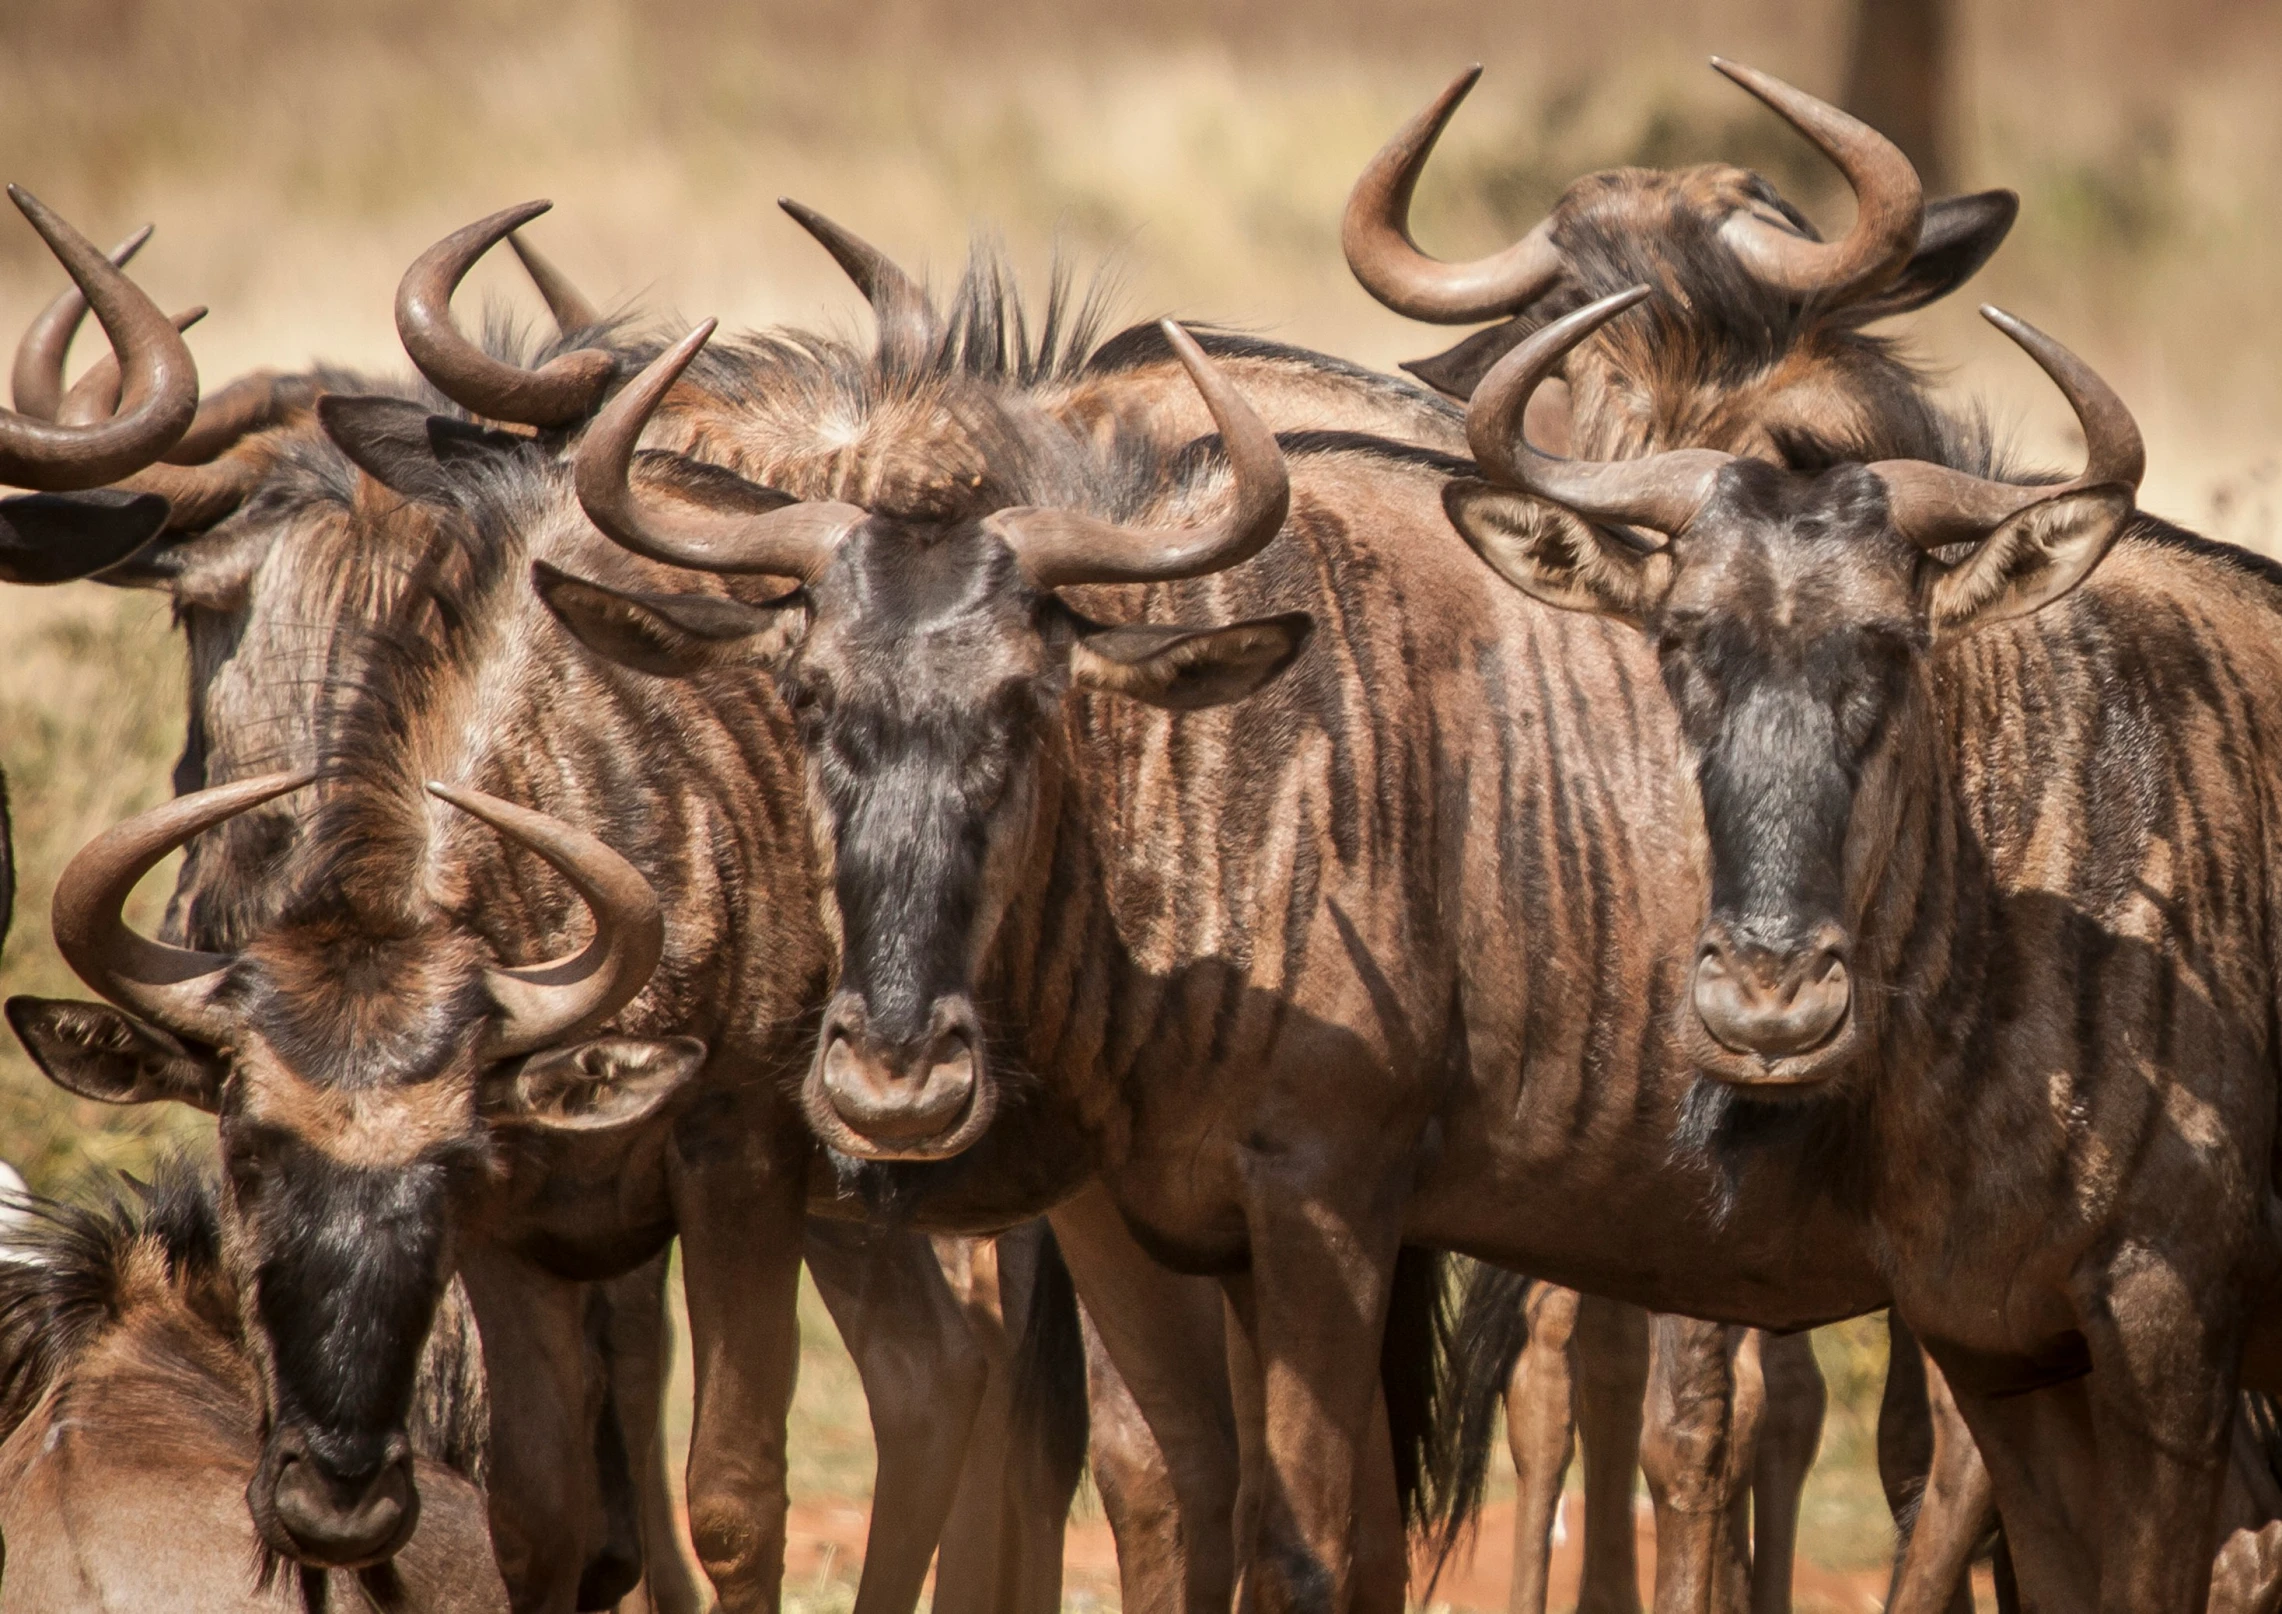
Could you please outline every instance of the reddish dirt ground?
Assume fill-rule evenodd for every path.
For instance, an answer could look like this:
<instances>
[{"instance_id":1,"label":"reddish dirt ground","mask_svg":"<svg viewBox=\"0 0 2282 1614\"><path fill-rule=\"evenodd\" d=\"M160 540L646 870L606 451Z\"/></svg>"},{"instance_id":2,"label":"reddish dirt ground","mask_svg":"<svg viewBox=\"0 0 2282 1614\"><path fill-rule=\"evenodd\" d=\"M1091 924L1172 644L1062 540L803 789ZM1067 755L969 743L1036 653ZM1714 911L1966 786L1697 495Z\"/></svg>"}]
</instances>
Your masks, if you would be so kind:
<instances>
[{"instance_id":1,"label":"reddish dirt ground","mask_svg":"<svg viewBox=\"0 0 2282 1614\"><path fill-rule=\"evenodd\" d=\"M813 1501L793 1507L787 1565L787 1585L808 1584L850 1571L860 1560L867 1517L862 1502ZM1430 1608L1493 1611L1505 1609L1511 1562L1512 1504L1500 1503L1487 1507L1471 1559L1454 1565L1436 1587ZM1873 1614L1882 1604L1887 1576L1883 1570L1835 1570L1802 1561L1795 1568L1794 1593L1799 1610L1848 1614ZM1072 1520L1065 1559L1065 1588L1113 1600L1117 1584L1114 1550L1106 1523L1096 1514ZM1582 1546L1575 1498L1565 1504L1566 1539L1555 1548L1550 1604L1555 1609L1574 1607ZM1654 1547L1651 1524L1644 1513L1638 1524L1642 1601L1652 1594Z\"/></svg>"}]
</instances>

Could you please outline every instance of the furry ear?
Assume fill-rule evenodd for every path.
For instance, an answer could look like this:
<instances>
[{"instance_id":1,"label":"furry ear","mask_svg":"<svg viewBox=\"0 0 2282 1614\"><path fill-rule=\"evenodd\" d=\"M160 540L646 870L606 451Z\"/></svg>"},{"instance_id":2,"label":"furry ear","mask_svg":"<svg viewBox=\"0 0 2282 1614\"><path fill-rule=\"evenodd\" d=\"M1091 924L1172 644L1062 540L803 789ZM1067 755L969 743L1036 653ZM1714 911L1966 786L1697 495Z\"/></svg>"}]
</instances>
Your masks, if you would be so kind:
<instances>
[{"instance_id":1,"label":"furry ear","mask_svg":"<svg viewBox=\"0 0 2282 1614\"><path fill-rule=\"evenodd\" d=\"M1638 625L1655 607L1670 584L1671 562L1667 550L1640 550L1555 503L1478 480L1457 478L1445 486L1443 497L1449 519L1473 549L1506 581L1532 597L1561 609L1599 613Z\"/></svg>"},{"instance_id":2,"label":"furry ear","mask_svg":"<svg viewBox=\"0 0 2282 1614\"><path fill-rule=\"evenodd\" d=\"M6 1000L6 1018L33 1059L54 1083L79 1096L117 1105L173 1099L213 1113L217 1108L224 1071L218 1058L192 1052L173 1037L107 1004L17 996Z\"/></svg>"},{"instance_id":3,"label":"furry ear","mask_svg":"<svg viewBox=\"0 0 2282 1614\"><path fill-rule=\"evenodd\" d=\"M1402 362L1400 367L1439 392L1462 402L1470 399L1477 386L1500 359L1536 328L1516 317L1472 333L1447 350L1427 358Z\"/></svg>"},{"instance_id":4,"label":"furry ear","mask_svg":"<svg viewBox=\"0 0 2282 1614\"><path fill-rule=\"evenodd\" d=\"M169 501L156 494L101 489L82 492L29 494L0 499L0 582L36 585L55 584L88 577L120 564L159 535L169 519Z\"/></svg>"},{"instance_id":5,"label":"furry ear","mask_svg":"<svg viewBox=\"0 0 2282 1614\"><path fill-rule=\"evenodd\" d=\"M456 470L483 459L529 448L531 439L431 413L420 404L392 397L333 394L320 398L316 411L325 430L342 452L376 482L408 498L441 505L455 502L458 492Z\"/></svg>"},{"instance_id":6,"label":"furry ear","mask_svg":"<svg viewBox=\"0 0 2282 1614\"><path fill-rule=\"evenodd\" d=\"M807 623L803 599L798 590L759 607L711 594L664 594L621 591L566 573L541 560L532 565L533 587L566 630L598 657L653 676L680 678L715 668L772 664L796 645Z\"/></svg>"},{"instance_id":7,"label":"furry ear","mask_svg":"<svg viewBox=\"0 0 2282 1614\"><path fill-rule=\"evenodd\" d=\"M2135 508L2130 490L2109 486L2062 495L2022 510L1980 543L1969 557L1936 572L1928 603L1928 616L1937 632L1956 632L1987 622L2030 614L2065 596L2087 576L2109 550Z\"/></svg>"},{"instance_id":8,"label":"furry ear","mask_svg":"<svg viewBox=\"0 0 2282 1614\"><path fill-rule=\"evenodd\" d=\"M614 1035L539 1053L526 1058L513 1074L485 1082L481 1098L482 1112L494 1124L561 1132L598 1132L632 1125L652 1117L695 1076L707 1057L707 1045L697 1038L679 1037L656 1039Z\"/></svg>"},{"instance_id":9,"label":"furry ear","mask_svg":"<svg viewBox=\"0 0 2282 1614\"><path fill-rule=\"evenodd\" d=\"M2019 196L2010 190L2000 189L1934 201L1927 205L1917 247L1899 275L1871 297L1844 310L1840 317L1848 324L1857 325L1922 308L1958 289L1987 262L2005 239L2019 212Z\"/></svg>"},{"instance_id":10,"label":"furry ear","mask_svg":"<svg viewBox=\"0 0 2282 1614\"><path fill-rule=\"evenodd\" d=\"M1306 613L1290 613L1219 627L1197 628L1140 624L1091 630L1071 648L1073 680L1085 687L1119 694L1167 709L1192 710L1227 703L1257 692L1286 670L1303 647L1313 623Z\"/></svg>"}]
</instances>

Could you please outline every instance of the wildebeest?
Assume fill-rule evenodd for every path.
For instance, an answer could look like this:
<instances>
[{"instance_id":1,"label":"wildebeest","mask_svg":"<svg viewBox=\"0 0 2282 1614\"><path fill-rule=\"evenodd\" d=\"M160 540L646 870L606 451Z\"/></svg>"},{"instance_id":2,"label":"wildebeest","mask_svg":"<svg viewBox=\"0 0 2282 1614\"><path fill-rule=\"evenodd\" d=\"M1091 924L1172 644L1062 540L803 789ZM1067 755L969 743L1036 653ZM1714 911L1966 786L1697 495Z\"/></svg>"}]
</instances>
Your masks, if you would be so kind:
<instances>
[{"instance_id":1,"label":"wildebeest","mask_svg":"<svg viewBox=\"0 0 2282 1614\"><path fill-rule=\"evenodd\" d=\"M1816 1139L1828 1202L1844 1205L1882 1249L1897 1310L1940 1362L1991 1471L2022 1593L2033 1604L2189 1610L2205 1597L2209 1539L2230 1437L2237 1373L2257 1387L2273 1382L2273 967L2263 921L2274 877L2260 746L2276 578L2258 561L2131 517L2144 454L2128 413L2088 367L2017 319L1987 311L2059 384L2084 424L2088 467L2068 482L2021 486L1911 459L1796 473L1700 450L1619 463L1547 460L1517 430L1528 391L1565 343L1650 294L1637 287L1546 327L1505 358L1475 396L1469 432L1493 484L1453 490L1452 517L1501 576L1549 603L1609 615L1650 636L1679 720L1705 891L1678 1033L1704 1072L1696 1133L1737 1194L1795 1139ZM1611 521L1667 536L1645 551L1604 533Z\"/></svg>"},{"instance_id":2,"label":"wildebeest","mask_svg":"<svg viewBox=\"0 0 2282 1614\"><path fill-rule=\"evenodd\" d=\"M603 525L653 556L801 579L782 607L686 628L669 601L585 602L607 639L651 665L719 665L742 636L802 709L835 872L829 897L847 957L807 1086L823 1134L862 1153L925 1157L966 1143L993 1102L1032 1125L1076 1120L1081 1150L1155 1249L1196 1270L1249 1270L1231 1289L1266 1359L1271 1481L1254 1568L1268 1606L1337 1600L1346 1575L1353 1461L1372 1403L1369 1364L1393 1248L1404 1235L1703 1312L1791 1327L1881 1303L1886 1287L1854 1223L1813 1193L1806 1161L1746 1181L1717 1236L1672 1214L1718 1191L1712 1162L1670 1153L1694 1079L1671 1014L1697 884L1665 755L1675 744L1642 651L1617 634L1467 597L1468 573L1432 541L1443 463L1355 443L1300 460L1318 483L1289 547L1201 588L1170 587L1142 600L1154 642L1177 642L1176 612L1296 606L1345 624L1337 644L1216 718L1127 718L1111 700L1067 697L1096 610L1086 597L1077 623L988 520L1059 466L1020 433L937 415L918 433L871 397L843 395L828 436L778 415L727 449L773 492L649 451L649 499L585 469L626 465L638 417L582 445L582 490ZM1042 1074L1044 1097L993 1084L993 1055ZM919 901L913 857L940 859Z\"/></svg>"},{"instance_id":3,"label":"wildebeest","mask_svg":"<svg viewBox=\"0 0 2282 1614\"><path fill-rule=\"evenodd\" d=\"M492 607L527 602L516 557L554 541L576 551L584 525L564 484L549 481L550 444L483 431L410 400L336 400L323 406L329 427L360 463L399 485L362 479L331 441L304 432L275 451L261 506L152 560L151 575L216 610L214 665L199 687L228 695L193 724L204 769L222 779L304 761L327 762L341 724L369 723L389 735L396 713L464 703L457 721L483 722L459 691L516 684L535 633L542 651L560 638L546 617L501 623ZM507 1180L458 1205L474 1223L452 1237L466 1260L472 1234L573 1273L614 1269L673 1230L676 1206L716 1196L704 1230L684 1236L707 1419L701 1419L692 1498L701 1547L732 1601L772 1597L782 1528L781 1400L771 1478L767 1396L790 1397L791 1293L810 1144L794 1110L773 1123L767 1038L798 1035L798 987L775 997L709 992L703 970L765 957L798 981L798 928L778 927L776 904L756 901L748 930L725 894L763 890L769 867L800 865L768 850L785 822L683 800L680 825L655 825L649 847L672 847L686 947L667 959L680 996L655 1011L747 1020L719 1063L712 1093L653 1123L633 1145L584 1135L521 1148ZM314 884L381 854L350 839L330 874L310 841L326 821L272 810L235 817L225 835L195 844L173 910L177 932L218 950L291 924L296 869ZM923 1446L900 1451L883 1426L882 1501L915 1482L933 1497L881 1522L885 1545L918 1545L896 1590L897 1553L876 1552L880 1584L867 1572L864 1607L891 1607L916 1597L935 1531L914 1513L951 1507L962 1431L953 1414L982 1396L984 1384L912 1373L932 1349L905 1318L901 1335L870 1329L888 1376L874 1410L926 1434ZM525 373L442 329L413 343L434 379L488 408ZM711 716L681 726L688 757L742 780L775 748L763 715L737 724ZM477 254L530 212L523 208L459 233L414 266L402 303L438 302ZM370 735L328 787L382 797L423 761ZM898 1266L858 1261L826 1295L857 1291L876 1308ZM519 697L565 724L576 702L541 673ZM637 733L659 709L636 689L603 699ZM522 770L513 733L477 728L500 769ZM366 888L346 893L342 931L388 899ZM484 1006L465 1001L441 1035L477 1036ZM744 1281L754 1261L786 1276L773 1317L766 1285ZM417 1323L418 1289L402 1294L402 1327ZM584 810L639 812L636 804L601 802ZM947 1562L944 1595L957 1593L960 1572ZM621 676L573 681L629 690ZM861 1333L850 1336L876 1390ZM555 528L525 530L547 508ZM92 1010L48 1008L67 1022ZM450 1217L431 1199L419 1217Z\"/></svg>"},{"instance_id":4,"label":"wildebeest","mask_svg":"<svg viewBox=\"0 0 2282 1614\"><path fill-rule=\"evenodd\" d=\"M1362 283L1386 304L1423 319L1460 323L1511 315L1443 356L1409 367L1445 390L1464 396L1497 357L1545 321L1640 280L1668 293L1626 328L1582 342L1533 400L1532 430L1564 453L1572 440L1611 458L1676 447L1706 446L1808 468L1839 458L1911 457L1940 453L1946 425L1915 371L1890 341L1866 334L1862 326L1942 297L1972 274L2005 237L2018 204L2005 190L1925 204L1915 172L1901 151L1858 120L1750 68L1714 63L1806 136L1844 173L1857 195L1857 224L1840 243L1821 244L1802 216L1761 177L1718 163L1665 173L1631 169L1592 175L1571 185L1549 215L1506 252L1471 264L1441 264L1422 255L1408 237L1409 200L1435 142L1479 73L1463 73L1377 155L1353 190L1343 230L1348 259ZM1677 1446L1736 1452L1733 1432L1718 1429L1722 1383L1737 1380L1714 1326L1660 1321L1661 1371L1692 1361L1701 1377L1669 1399L1692 1410L1691 1426L1651 1443L1649 1456L1663 1458ZM1630 1534L1609 1533L1599 1560L1612 1596L1628 1599ZM1660 1576L1685 1534L1701 1548L1715 1543L1677 1514L1659 1521ZM1760 1562L1787 1554L1780 1522L1790 1510L1761 1504ZM1820 1395L1800 1374L1784 1373L1806 1410ZM1779 1606L1780 1588L1758 1584L1762 1607ZM1778 1410L1777 1428L1798 1422L1796 1413ZM1786 1357L1811 1372L1811 1357ZM1766 1342L1780 1356L1795 1346Z\"/></svg>"},{"instance_id":5,"label":"wildebeest","mask_svg":"<svg viewBox=\"0 0 2282 1614\"><path fill-rule=\"evenodd\" d=\"M0 1245L0 1533L7 1551L0 1607L49 1614L97 1611L379 1608L452 1614L504 1613L507 1598L491 1559L481 1486L485 1416L482 1364L464 1302L451 1296L424 1345L409 1439L425 1502L418 1524L389 1566L360 1575L301 1570L274 1557L254 1533L243 1498L262 1451L263 1399L224 1259L212 1185L177 1161L127 1199L93 1210L35 1198L16 1202L21 1219Z\"/></svg>"}]
</instances>

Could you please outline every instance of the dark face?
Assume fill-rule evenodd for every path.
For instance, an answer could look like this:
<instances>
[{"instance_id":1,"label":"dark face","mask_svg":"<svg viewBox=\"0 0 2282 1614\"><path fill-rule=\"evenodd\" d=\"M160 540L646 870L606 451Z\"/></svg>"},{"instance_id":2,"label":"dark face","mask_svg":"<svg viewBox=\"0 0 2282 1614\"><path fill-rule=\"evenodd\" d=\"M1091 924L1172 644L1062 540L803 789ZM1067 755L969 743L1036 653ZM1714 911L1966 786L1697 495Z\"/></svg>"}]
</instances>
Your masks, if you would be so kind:
<instances>
[{"instance_id":1,"label":"dark face","mask_svg":"<svg viewBox=\"0 0 2282 1614\"><path fill-rule=\"evenodd\" d=\"M258 1530L272 1548L300 1561L349 1568L386 1560L407 1540L419 1513L406 1431L423 1348L449 1273L454 1215L489 1176L489 1137L478 1121L475 1047L489 1012L473 958L432 936L380 947L349 937L288 934L249 952L239 968L247 1031L231 1054L220 1109L226 1239L267 1397L267 1440L247 1497Z\"/></svg>"},{"instance_id":2,"label":"dark face","mask_svg":"<svg viewBox=\"0 0 2282 1614\"><path fill-rule=\"evenodd\" d=\"M823 1142L859 1159L941 1159L969 1147L987 1128L1000 1096L988 1052L989 1009L976 998L990 948L1023 881L1054 848L1043 781L1054 771L1065 700L1079 686L1181 711L1248 697L1280 674L1304 646L1310 622L1297 613L1214 627L1094 624L1030 579L989 515L927 520L873 514L848 531L815 581L770 607L749 607L715 596L630 594L540 567L536 587L563 625L594 652L653 676L685 676L733 665L770 667L800 725L819 866L823 924L839 945L839 972L803 1091L804 1109Z\"/></svg>"},{"instance_id":3,"label":"dark face","mask_svg":"<svg viewBox=\"0 0 2282 1614\"><path fill-rule=\"evenodd\" d=\"M1028 586L1003 542L973 522L931 527L873 519L847 538L826 575L808 590L812 620L781 676L806 744L819 849L828 870L824 918L841 940L840 984L827 1007L807 1096L812 1118L829 1142L861 1154L933 1157L963 1149L988 1123L994 1100L973 984L1032 836L1040 745L1067 689L1074 622L1053 597Z\"/></svg>"},{"instance_id":4,"label":"dark face","mask_svg":"<svg viewBox=\"0 0 2282 1614\"><path fill-rule=\"evenodd\" d=\"M1894 834L1904 737L1920 708L1923 656L1931 637L1917 593L1917 555L1888 529L1884 488L1865 468L1847 467L1810 477L1738 460L1689 531L1674 543L1670 587L1645 622L1696 766L1707 841L1710 905L1694 960L1688 1040L1705 1068L1756 1084L1811 1084L1836 1069L1860 1046L1866 1015L1855 990L1854 953L1865 905Z\"/></svg>"},{"instance_id":5,"label":"dark face","mask_svg":"<svg viewBox=\"0 0 2282 1614\"><path fill-rule=\"evenodd\" d=\"M219 1208L226 1261L264 1394L265 1443L246 1497L259 1534L270 1550L305 1564L356 1568L392 1557L418 1521L407 1427L427 1343L453 1264L456 1238L501 1169L494 1143L503 1126L594 1135L647 1121L704 1061L704 1046L690 1039L601 1038L489 1065L480 1053L494 1018L473 938L443 926L383 944L336 926L288 928L242 953L225 988L237 1026L225 1051L199 1052L106 1005L17 998L7 1017L47 1073L72 1092L110 1102L185 1101L217 1114L225 1177Z\"/></svg>"}]
</instances>

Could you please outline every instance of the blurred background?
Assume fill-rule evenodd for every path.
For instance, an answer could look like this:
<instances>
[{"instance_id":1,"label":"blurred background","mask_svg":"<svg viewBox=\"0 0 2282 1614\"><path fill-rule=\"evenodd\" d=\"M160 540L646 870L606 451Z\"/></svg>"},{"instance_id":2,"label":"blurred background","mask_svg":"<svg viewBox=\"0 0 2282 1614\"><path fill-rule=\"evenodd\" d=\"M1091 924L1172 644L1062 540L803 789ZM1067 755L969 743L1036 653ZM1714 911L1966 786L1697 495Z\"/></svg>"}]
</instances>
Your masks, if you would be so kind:
<instances>
[{"instance_id":1,"label":"blurred background","mask_svg":"<svg viewBox=\"0 0 2282 1614\"><path fill-rule=\"evenodd\" d=\"M1843 184L1781 123L1703 65L1717 51L1857 109L1911 149L1939 191L2005 185L2023 194L2020 226L1968 295L1905 324L1913 348L1946 386L1984 398L2038 450L2069 453L2065 410L2028 363L1970 313L1985 298L2032 318L2094 362L2136 410L2151 447L2146 504L2215 536L2267 549L2282 488L2282 112L2282 9L2267 0L1137 0L1112 8L997 0L0 0L0 176L27 185L105 245L147 220L159 227L133 271L165 306L212 305L191 343L211 388L246 368L323 359L400 369L389 309L401 269L438 235L515 200L556 200L530 234L595 297L665 316L862 327L852 289L773 203L790 193L947 282L976 230L998 233L1040 278L1053 252L1119 276L1124 314L1213 318L1385 366L1448 341L1381 310L1349 280L1336 244L1344 192L1376 146L1467 61L1489 69L1427 173L1415 223L1429 251L1469 257L1512 240L1583 172L1723 158L1762 169L1830 231L1849 217ZM162 600L87 585L0 594L0 751L13 787L22 886L0 987L75 995L44 934L54 874L87 835L161 798L182 733L182 665ZM1868 1457L1884 1330L1862 1322L1819 1339L1835 1379L1832 1427L1810 1497L1803 1606L1874 1607L1886 1529ZM844 1607L870 1471L859 1395L827 1329L812 1315L795 1478L805 1521L789 1583L807 1608ZM67 1101L0 1038L0 1151L43 1188L69 1191L94 1166L136 1167L197 1122ZM15 332L64 281L28 226L0 215L0 334ZM1073 1607L1115 1598L1095 1529L1073 1553ZM484 265L464 299L537 304L509 270ZM1484 1576L1443 1596L1503 1606L1487 1547ZM165 874L146 883L142 918L155 918Z\"/></svg>"}]
</instances>

